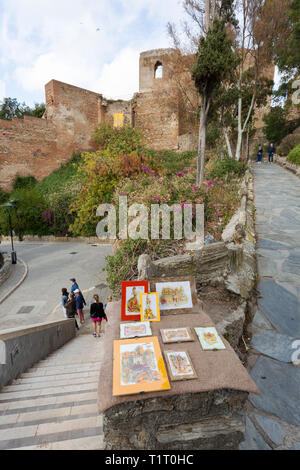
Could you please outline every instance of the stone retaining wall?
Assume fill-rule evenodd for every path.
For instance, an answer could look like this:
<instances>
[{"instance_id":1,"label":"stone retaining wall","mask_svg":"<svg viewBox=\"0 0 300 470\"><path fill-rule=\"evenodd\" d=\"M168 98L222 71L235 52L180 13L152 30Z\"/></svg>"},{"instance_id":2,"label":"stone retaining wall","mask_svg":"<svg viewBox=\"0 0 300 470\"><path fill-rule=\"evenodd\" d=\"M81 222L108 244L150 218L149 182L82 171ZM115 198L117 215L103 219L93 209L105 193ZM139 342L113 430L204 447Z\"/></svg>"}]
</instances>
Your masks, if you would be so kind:
<instances>
[{"instance_id":1,"label":"stone retaining wall","mask_svg":"<svg viewBox=\"0 0 300 470\"><path fill-rule=\"evenodd\" d=\"M287 162L287 158L280 157L279 155L275 155L274 158L275 162L281 166L287 169L293 173L300 178L300 166L299 166L288 161Z\"/></svg>"},{"instance_id":2,"label":"stone retaining wall","mask_svg":"<svg viewBox=\"0 0 300 470\"><path fill-rule=\"evenodd\" d=\"M107 450L173 450L187 450L191 449L204 450L216 449L221 450L231 450L238 449L239 444L243 439L245 426L242 412L248 393L228 389L197 393L188 393L165 398L159 397L120 404L109 409L104 413L103 430ZM130 432L127 431L130 422Z\"/></svg>"},{"instance_id":3,"label":"stone retaining wall","mask_svg":"<svg viewBox=\"0 0 300 470\"><path fill-rule=\"evenodd\" d=\"M76 332L75 327L75 323L73 319L66 319L66 320L26 327L26 328L7 330L0 335L0 389L9 383L31 367L34 364L45 358L52 352L56 350L75 337Z\"/></svg>"},{"instance_id":4,"label":"stone retaining wall","mask_svg":"<svg viewBox=\"0 0 300 470\"><path fill-rule=\"evenodd\" d=\"M0 269L0 286L8 279L12 271L12 263L10 258L5 258L2 266Z\"/></svg>"}]
</instances>

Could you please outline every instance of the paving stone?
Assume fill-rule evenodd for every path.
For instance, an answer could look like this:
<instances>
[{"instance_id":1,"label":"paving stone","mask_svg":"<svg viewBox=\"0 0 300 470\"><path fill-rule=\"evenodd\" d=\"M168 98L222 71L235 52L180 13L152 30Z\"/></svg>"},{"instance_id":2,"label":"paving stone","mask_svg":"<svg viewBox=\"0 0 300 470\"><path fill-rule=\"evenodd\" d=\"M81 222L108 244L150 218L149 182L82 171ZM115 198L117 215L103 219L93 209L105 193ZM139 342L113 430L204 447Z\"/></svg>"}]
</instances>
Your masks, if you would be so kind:
<instances>
[{"instance_id":1,"label":"paving stone","mask_svg":"<svg viewBox=\"0 0 300 470\"><path fill-rule=\"evenodd\" d=\"M264 357L260 357L254 366L251 372L252 377L259 389L260 395L249 394L249 401L257 408L278 417L289 424L300 425L300 386L300 369L292 365L276 361L276 360Z\"/></svg>"},{"instance_id":2,"label":"paving stone","mask_svg":"<svg viewBox=\"0 0 300 470\"><path fill-rule=\"evenodd\" d=\"M245 439L240 445L240 450L271 450L271 447L266 443L249 418L248 416L246 419L246 424Z\"/></svg>"},{"instance_id":3,"label":"paving stone","mask_svg":"<svg viewBox=\"0 0 300 470\"><path fill-rule=\"evenodd\" d=\"M263 315L257 310L254 317L253 323L252 323L254 327L262 329L267 329L267 330L271 329L271 327L265 319Z\"/></svg>"},{"instance_id":4,"label":"paving stone","mask_svg":"<svg viewBox=\"0 0 300 470\"><path fill-rule=\"evenodd\" d=\"M262 238L264 239L258 239L258 248L264 249L275 250L284 250L288 248L288 244L285 244L272 241L272 240Z\"/></svg>"},{"instance_id":5,"label":"paving stone","mask_svg":"<svg viewBox=\"0 0 300 470\"><path fill-rule=\"evenodd\" d=\"M262 297L258 301L258 305L260 309L271 323L280 333L295 337L300 336L300 305L296 296L292 294L277 283L270 279L260 279L258 288Z\"/></svg>"},{"instance_id":6,"label":"paving stone","mask_svg":"<svg viewBox=\"0 0 300 470\"><path fill-rule=\"evenodd\" d=\"M296 443L291 447L287 449L289 450L300 450L300 442Z\"/></svg>"},{"instance_id":7,"label":"paving stone","mask_svg":"<svg viewBox=\"0 0 300 470\"><path fill-rule=\"evenodd\" d=\"M288 363L292 363L292 356L295 350L292 345L296 339L292 337L284 335L279 334L273 331L267 331L254 334L252 338L251 345L257 350L264 354L280 361Z\"/></svg>"},{"instance_id":8,"label":"paving stone","mask_svg":"<svg viewBox=\"0 0 300 470\"><path fill-rule=\"evenodd\" d=\"M287 433L286 432L282 427L275 419L254 413L254 417L256 421L276 446L278 446L282 444Z\"/></svg>"}]
</instances>

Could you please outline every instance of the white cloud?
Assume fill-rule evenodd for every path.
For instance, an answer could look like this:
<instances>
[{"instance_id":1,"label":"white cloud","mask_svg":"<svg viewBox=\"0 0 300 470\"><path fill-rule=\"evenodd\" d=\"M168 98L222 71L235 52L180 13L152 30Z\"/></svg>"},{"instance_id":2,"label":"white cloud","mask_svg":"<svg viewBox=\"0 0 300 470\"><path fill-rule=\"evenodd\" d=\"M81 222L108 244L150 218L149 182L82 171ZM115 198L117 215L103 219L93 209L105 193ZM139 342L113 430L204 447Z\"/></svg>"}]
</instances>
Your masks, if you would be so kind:
<instances>
[{"instance_id":1,"label":"white cloud","mask_svg":"<svg viewBox=\"0 0 300 470\"><path fill-rule=\"evenodd\" d=\"M1 50L0 75L3 79L2 69L9 70L9 77L6 83L6 89L12 97L13 87L32 97L42 98L44 86L52 78L99 92L108 97L129 98L138 88L138 55L144 50L170 46L166 33L166 22L179 20L182 12L181 0L14 0L2 0L3 15L0 19L0 44Z\"/></svg>"},{"instance_id":2,"label":"white cloud","mask_svg":"<svg viewBox=\"0 0 300 470\"><path fill-rule=\"evenodd\" d=\"M0 101L2 101L5 96L6 98L6 86L4 81L2 80L0 80Z\"/></svg>"}]
</instances>

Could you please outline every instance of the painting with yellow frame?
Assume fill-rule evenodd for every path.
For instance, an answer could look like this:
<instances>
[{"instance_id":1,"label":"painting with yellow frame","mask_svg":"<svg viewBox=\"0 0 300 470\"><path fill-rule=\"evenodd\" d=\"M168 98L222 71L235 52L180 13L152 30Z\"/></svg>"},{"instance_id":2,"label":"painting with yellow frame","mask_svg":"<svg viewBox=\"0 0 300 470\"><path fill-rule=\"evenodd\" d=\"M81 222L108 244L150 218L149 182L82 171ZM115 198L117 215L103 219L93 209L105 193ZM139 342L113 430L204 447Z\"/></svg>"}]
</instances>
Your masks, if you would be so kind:
<instances>
[{"instance_id":1,"label":"painting with yellow frame","mask_svg":"<svg viewBox=\"0 0 300 470\"><path fill-rule=\"evenodd\" d=\"M157 337L145 337L145 338L121 340L114 340L113 385L113 396L136 394L143 392L147 392L170 389L170 384Z\"/></svg>"},{"instance_id":2,"label":"painting with yellow frame","mask_svg":"<svg viewBox=\"0 0 300 470\"><path fill-rule=\"evenodd\" d=\"M143 293L145 294L140 294L141 316L141 321L160 321L160 320L159 298L158 293Z\"/></svg>"}]
</instances>

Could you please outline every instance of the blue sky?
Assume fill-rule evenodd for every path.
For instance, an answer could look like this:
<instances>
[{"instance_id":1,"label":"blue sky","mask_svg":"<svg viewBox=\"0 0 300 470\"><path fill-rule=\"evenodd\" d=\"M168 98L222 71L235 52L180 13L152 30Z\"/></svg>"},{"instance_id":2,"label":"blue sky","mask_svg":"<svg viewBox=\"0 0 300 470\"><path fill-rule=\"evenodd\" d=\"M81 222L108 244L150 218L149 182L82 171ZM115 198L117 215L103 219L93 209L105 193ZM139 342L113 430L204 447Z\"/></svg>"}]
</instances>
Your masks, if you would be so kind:
<instances>
[{"instance_id":1,"label":"blue sky","mask_svg":"<svg viewBox=\"0 0 300 470\"><path fill-rule=\"evenodd\" d=\"M129 99L138 89L138 64L140 52L152 49L171 46L166 30L167 21L178 23L183 16L183 12L180 0L0 0L0 101L4 96L15 98L30 105L44 101L44 85L53 78L100 93L109 98L118 98Z\"/></svg>"}]
</instances>

